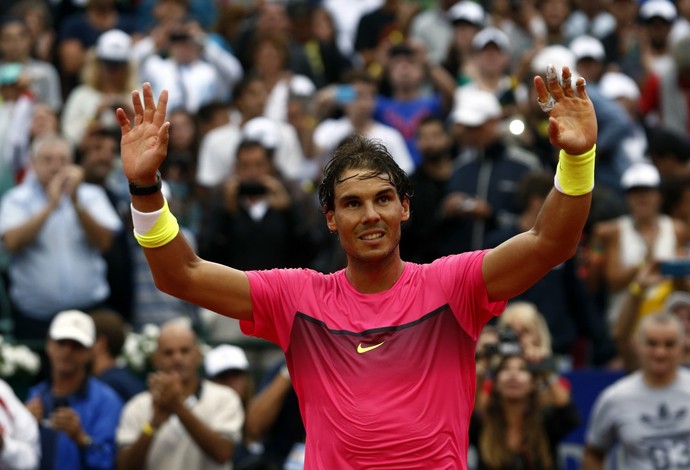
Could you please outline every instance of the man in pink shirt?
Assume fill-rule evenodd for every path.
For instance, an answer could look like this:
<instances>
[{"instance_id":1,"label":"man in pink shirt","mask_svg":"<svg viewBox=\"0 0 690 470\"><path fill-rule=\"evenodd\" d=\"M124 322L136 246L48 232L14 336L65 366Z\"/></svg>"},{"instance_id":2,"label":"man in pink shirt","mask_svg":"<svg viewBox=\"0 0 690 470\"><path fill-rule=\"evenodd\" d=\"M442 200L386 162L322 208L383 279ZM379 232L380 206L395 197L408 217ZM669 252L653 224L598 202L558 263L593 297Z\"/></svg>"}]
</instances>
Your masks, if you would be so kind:
<instances>
[{"instance_id":1,"label":"man in pink shirt","mask_svg":"<svg viewBox=\"0 0 690 470\"><path fill-rule=\"evenodd\" d=\"M133 127L123 112L118 113L123 134L122 157L132 196L135 236L143 247L159 289L240 321L243 332L273 341L284 350L307 433L305 468L410 468L466 469L468 427L475 391L474 351L477 338L486 321L503 310L507 300L520 293L574 253L589 210L593 180L597 128L593 109L582 78L572 87L570 71L564 67L560 81L554 66L549 66L545 80L535 76L535 84L543 109L550 115L550 141L562 150L555 185L534 227L494 249L448 256L426 265L403 262L398 251L402 224L409 219L410 184L405 173L397 166L385 147L361 137L352 137L337 149L325 171L319 194L328 228L338 236L348 258L347 268L332 274L296 269L245 272L199 259L178 231L177 224L161 194L157 170L166 155L169 125L165 120L167 93L155 103L149 85L144 85L143 106L137 92L132 93L136 116Z\"/></svg>"}]
</instances>

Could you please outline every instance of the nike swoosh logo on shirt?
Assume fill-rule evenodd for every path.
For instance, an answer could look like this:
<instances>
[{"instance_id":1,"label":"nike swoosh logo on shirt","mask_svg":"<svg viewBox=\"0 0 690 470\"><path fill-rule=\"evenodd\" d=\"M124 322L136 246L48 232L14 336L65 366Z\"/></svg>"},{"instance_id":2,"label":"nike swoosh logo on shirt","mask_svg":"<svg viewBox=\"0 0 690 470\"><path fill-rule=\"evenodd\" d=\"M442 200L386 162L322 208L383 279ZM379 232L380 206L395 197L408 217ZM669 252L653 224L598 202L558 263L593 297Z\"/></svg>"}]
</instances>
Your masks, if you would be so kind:
<instances>
[{"instance_id":1,"label":"nike swoosh logo on shirt","mask_svg":"<svg viewBox=\"0 0 690 470\"><path fill-rule=\"evenodd\" d=\"M357 350L358 353L361 354L365 353L377 348L382 345L383 345L385 341L382 341L381 343L374 345L366 347L363 347L361 343L358 345Z\"/></svg>"}]
</instances>

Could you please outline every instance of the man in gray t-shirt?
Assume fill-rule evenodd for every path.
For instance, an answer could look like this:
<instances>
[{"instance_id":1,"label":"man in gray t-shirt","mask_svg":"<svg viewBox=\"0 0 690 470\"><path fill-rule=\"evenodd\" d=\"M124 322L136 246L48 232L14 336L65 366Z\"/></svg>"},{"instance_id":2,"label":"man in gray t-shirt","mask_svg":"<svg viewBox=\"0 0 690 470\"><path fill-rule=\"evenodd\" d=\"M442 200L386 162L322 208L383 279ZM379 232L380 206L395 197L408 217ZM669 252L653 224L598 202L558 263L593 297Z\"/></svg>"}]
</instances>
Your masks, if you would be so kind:
<instances>
[{"instance_id":1,"label":"man in gray t-shirt","mask_svg":"<svg viewBox=\"0 0 690 470\"><path fill-rule=\"evenodd\" d=\"M618 468L628 470L669 470L690 469L690 372L680 367L684 335L683 326L675 316L665 313L648 315L642 321L634 338L640 359L641 369L619 380L604 390L598 398L591 413L586 436L586 446L583 469L588 470L602 469L607 452L618 442L621 448Z\"/></svg>"}]
</instances>

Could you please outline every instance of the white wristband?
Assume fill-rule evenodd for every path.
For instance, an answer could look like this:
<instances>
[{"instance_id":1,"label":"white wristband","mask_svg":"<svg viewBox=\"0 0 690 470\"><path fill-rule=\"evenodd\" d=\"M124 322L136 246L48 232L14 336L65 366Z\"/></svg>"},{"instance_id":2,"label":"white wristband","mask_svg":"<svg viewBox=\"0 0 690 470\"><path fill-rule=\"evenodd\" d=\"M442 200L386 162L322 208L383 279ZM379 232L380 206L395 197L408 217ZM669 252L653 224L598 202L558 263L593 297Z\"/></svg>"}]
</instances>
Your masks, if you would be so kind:
<instances>
[{"instance_id":1,"label":"white wristband","mask_svg":"<svg viewBox=\"0 0 690 470\"><path fill-rule=\"evenodd\" d=\"M163 211L163 208L153 212L142 212L137 210L132 203L131 209L134 231L139 235L147 234L155 224Z\"/></svg>"}]
</instances>

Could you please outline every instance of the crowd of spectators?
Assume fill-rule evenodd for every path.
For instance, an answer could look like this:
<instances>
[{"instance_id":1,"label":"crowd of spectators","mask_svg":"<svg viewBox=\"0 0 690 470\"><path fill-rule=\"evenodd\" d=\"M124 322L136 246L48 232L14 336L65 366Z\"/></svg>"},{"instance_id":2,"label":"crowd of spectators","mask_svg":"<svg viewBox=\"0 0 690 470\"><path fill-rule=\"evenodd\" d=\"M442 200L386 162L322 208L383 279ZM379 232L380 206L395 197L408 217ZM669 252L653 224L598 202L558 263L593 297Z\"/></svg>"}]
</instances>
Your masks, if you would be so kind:
<instances>
[{"instance_id":1,"label":"crowd of spectators","mask_svg":"<svg viewBox=\"0 0 690 470\"><path fill-rule=\"evenodd\" d=\"M68 439L60 435L68 460L114 459L118 443L127 469L178 457L227 463L229 455L188 451L200 438L231 440L238 455L254 457L261 442L281 441L272 462L282 461L303 437L303 428L292 423L299 414L286 370L277 364L257 390L246 380L251 366L242 352L225 350L206 357L211 382L185 372L203 364L194 347L197 334L219 342L237 340L237 329L222 327L202 310L156 290L142 250L132 236L128 189L120 165L117 107L132 115L130 92L150 82L155 96L169 90L170 151L161 169L165 195L185 234L201 257L245 270L301 266L329 273L345 267L344 253L322 219L316 193L321 171L333 149L352 132L382 141L414 183L411 220L403 226L402 259L423 263L447 254L492 247L531 227L551 188L558 155L546 136L548 118L538 106L531 79L550 63L584 77L596 112L599 132L593 205L578 253L516 299L518 308L533 313L512 314L488 327L478 349L478 407L472 437L488 453L498 445L483 430L500 428L506 395L515 413L539 398L533 391L545 378L527 366L549 361L550 374L586 367L631 371L638 369L636 326L641 319L662 310L677 316L686 330L690 308L690 232L690 8L687 0L424 0L61 0L3 0L0 12L0 306L6 335L24 341L48 339L59 312L75 310L91 313L96 326L93 340L51 338L46 346L54 386L62 381L57 363L81 359L82 348L93 350L92 373L118 391L111 398L124 407L122 427L103 444L67 416ZM147 390L115 362L125 329L151 324L168 325L160 341L169 359L158 359ZM201 425L184 411L200 399L201 382L221 401L234 403L227 416L216 415L213 407ZM46 426L46 417L57 408L48 385L37 385L27 406L51 436L62 428ZM517 333L523 358L492 363L483 352L501 343L507 329ZM530 444L547 469L553 460L554 436L547 427ZM85 379L67 372L64 395L84 393ZM556 393L555 409L575 422L569 400ZM478 459L493 466L516 457L508 452ZM221 356L234 357L231 375L223 375ZM235 389L241 400L226 397L215 381ZM183 426L193 438L182 446L175 442ZM167 323L181 317L191 320L191 329ZM150 441L159 426L170 442ZM503 381L520 382L523 392L506 389ZM687 364L690 341L684 339L681 362ZM549 377L542 389L556 388L561 381ZM81 448L98 449L99 456L79 454ZM588 456L600 460L604 449L597 447ZM172 370L184 376L181 382L171 383ZM262 410L261 420L251 415L251 409ZM212 430L210 419L224 421ZM600 423L595 433L610 432Z\"/></svg>"}]
</instances>

